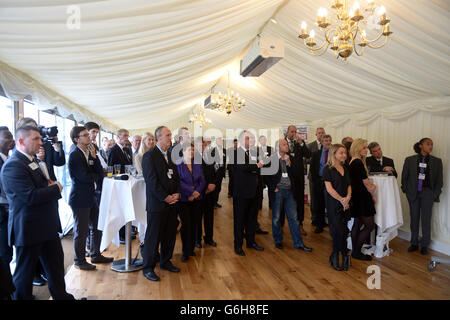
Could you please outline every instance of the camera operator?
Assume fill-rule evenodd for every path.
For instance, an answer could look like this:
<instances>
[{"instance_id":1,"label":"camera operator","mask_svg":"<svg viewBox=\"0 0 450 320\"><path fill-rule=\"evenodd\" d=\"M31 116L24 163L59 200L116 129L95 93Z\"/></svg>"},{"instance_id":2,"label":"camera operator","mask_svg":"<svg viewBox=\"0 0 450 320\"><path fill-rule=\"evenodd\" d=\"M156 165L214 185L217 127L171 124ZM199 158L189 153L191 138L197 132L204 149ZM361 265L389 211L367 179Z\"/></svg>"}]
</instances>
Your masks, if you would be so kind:
<instances>
[{"instance_id":1,"label":"camera operator","mask_svg":"<svg viewBox=\"0 0 450 320\"><path fill-rule=\"evenodd\" d=\"M58 141L57 135L58 131L56 127L46 128L38 125L34 119L28 117L24 117L17 122L16 127L18 129L24 126L32 126L37 128L42 138L42 144L39 149L39 153L36 153L36 157L39 161L39 165L46 178L52 181L57 181L54 171L53 166L63 166L66 162L62 143ZM46 285L47 279L42 266L38 261L37 266L36 274L32 285L39 286Z\"/></svg>"}]
</instances>

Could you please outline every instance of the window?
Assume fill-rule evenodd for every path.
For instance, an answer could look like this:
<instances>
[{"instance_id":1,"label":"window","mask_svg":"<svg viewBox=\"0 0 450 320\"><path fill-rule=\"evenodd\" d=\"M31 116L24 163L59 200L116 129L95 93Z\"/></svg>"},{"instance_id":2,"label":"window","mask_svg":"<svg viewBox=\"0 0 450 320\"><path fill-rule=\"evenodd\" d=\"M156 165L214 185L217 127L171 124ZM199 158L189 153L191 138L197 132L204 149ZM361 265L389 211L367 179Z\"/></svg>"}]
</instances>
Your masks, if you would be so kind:
<instances>
[{"instance_id":1,"label":"window","mask_svg":"<svg viewBox=\"0 0 450 320\"><path fill-rule=\"evenodd\" d=\"M0 122L0 126L7 126L12 133L14 134L14 114L13 101L5 97L1 96L0 97L0 115L1 113Z\"/></svg>"},{"instance_id":2,"label":"window","mask_svg":"<svg viewBox=\"0 0 450 320\"><path fill-rule=\"evenodd\" d=\"M44 111L38 111L39 119L39 125L41 125L45 127L51 127L56 125L56 120L55 115Z\"/></svg>"},{"instance_id":3,"label":"window","mask_svg":"<svg viewBox=\"0 0 450 320\"><path fill-rule=\"evenodd\" d=\"M37 122L39 121L38 109L37 106L32 103L28 101L24 100L23 104L24 112L24 117L29 117L33 119Z\"/></svg>"}]
</instances>

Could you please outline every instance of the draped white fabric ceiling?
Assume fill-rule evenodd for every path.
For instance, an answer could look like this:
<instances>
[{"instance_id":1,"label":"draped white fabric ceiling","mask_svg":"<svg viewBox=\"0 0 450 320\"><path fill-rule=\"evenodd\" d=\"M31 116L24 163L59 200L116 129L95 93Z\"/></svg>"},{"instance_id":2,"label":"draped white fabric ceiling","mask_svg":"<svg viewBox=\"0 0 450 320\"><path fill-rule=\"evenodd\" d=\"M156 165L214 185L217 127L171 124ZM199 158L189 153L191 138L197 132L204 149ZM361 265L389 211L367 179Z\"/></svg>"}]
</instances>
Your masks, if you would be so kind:
<instances>
[{"instance_id":1,"label":"draped white fabric ceiling","mask_svg":"<svg viewBox=\"0 0 450 320\"><path fill-rule=\"evenodd\" d=\"M240 127L267 128L292 123L306 123L332 117L377 110L397 105L424 108L449 108L450 59L449 4L448 0L380 0L392 20L391 28L394 33L388 45L381 49L367 49L364 57L350 56L348 65L336 61L330 52L321 57L312 56L297 36L301 20L305 20L310 28L313 24L319 7L329 8L330 0L248 0L205 0L187 1L167 0L155 1L133 0L92 1L84 0L1 0L0 5L0 61L28 75L61 99L46 98L46 101L71 101L70 111L76 109L82 114L92 114L110 124L132 130L141 130L186 116L217 82L216 88L223 91L226 87L225 68L231 70L231 87L247 100L246 109L230 116L207 110L207 114L216 126L223 129ZM239 60L258 33L281 38L285 40L285 57L259 78L244 78L239 76ZM24 92L14 86L31 87L30 79L23 81L23 73L15 73L0 64L0 81L6 92ZM70 30L65 23L71 15L67 10L71 4L80 9L80 29ZM268 22L273 16L278 23Z\"/></svg>"}]
</instances>

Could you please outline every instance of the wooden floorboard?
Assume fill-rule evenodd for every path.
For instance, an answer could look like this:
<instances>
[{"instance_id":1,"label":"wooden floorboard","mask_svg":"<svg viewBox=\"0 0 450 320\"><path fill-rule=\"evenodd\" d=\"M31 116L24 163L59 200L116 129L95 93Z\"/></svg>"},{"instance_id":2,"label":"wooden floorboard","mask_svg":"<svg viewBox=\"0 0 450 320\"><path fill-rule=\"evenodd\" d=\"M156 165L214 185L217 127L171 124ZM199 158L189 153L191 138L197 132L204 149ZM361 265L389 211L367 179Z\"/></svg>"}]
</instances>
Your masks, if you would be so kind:
<instances>
[{"instance_id":1,"label":"wooden floorboard","mask_svg":"<svg viewBox=\"0 0 450 320\"><path fill-rule=\"evenodd\" d=\"M313 233L308 206L306 207L305 230L309 233L304 239L305 244L313 248L313 253L308 253L294 249L287 223L284 227L284 250L275 249L271 232L271 213L267 206L267 194L265 199L263 209L259 215L259 221L263 229L270 231L268 235L256 235L257 243L266 249L262 252L244 248L246 257L237 256L233 249L233 233L232 202L226 195L226 184L219 200L223 207L215 210L215 223L214 238L218 245L216 248L208 246L196 250L197 257L192 257L185 263L181 262L181 240L178 232L172 263L182 269L180 273L171 273L160 269L158 264L155 270L162 280L155 283L144 278L141 271L129 273L118 273L110 269L110 265L97 265L96 271L80 271L72 266L66 275L67 290L77 297L87 297L94 300L113 299L162 300L217 300L244 299L273 300L304 300L329 299L333 300L354 299L450 299L450 266L441 264L433 273L427 270L431 255L446 256L430 250L429 256L424 256L417 252L407 253L408 242L398 238L391 241L390 246L393 251L391 255L380 259L375 258L370 262L354 260L349 270L337 272L328 263L331 247L331 239L327 227L321 235ZM381 267L381 290L371 290L365 285L370 274L366 273L367 267L372 264ZM125 252L124 245L117 249L112 243L104 254L119 259L124 257ZM133 241L134 256L138 245L137 241Z\"/></svg>"}]
</instances>

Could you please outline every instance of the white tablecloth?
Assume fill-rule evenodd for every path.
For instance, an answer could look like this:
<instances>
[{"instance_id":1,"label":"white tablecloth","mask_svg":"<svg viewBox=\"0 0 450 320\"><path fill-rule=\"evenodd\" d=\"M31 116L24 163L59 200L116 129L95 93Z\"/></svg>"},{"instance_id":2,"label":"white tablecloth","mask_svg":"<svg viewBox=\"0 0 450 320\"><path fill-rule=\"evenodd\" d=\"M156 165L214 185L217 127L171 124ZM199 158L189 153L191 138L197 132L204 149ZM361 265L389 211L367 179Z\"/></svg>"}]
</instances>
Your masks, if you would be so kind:
<instances>
[{"instance_id":1,"label":"white tablecloth","mask_svg":"<svg viewBox=\"0 0 450 320\"><path fill-rule=\"evenodd\" d=\"M103 234L100 249L102 251L106 249L112 241L118 248L120 244L118 232L122 226L131 221L133 225L138 228L140 243L144 241L146 227L147 223L146 206L146 192L145 183L143 178L135 178L130 176L129 180L116 180L112 178L104 178L103 183L101 200L99 210L99 214L98 229L103 231Z\"/></svg>"},{"instance_id":2,"label":"white tablecloth","mask_svg":"<svg viewBox=\"0 0 450 320\"><path fill-rule=\"evenodd\" d=\"M369 176L370 181L376 185L376 205L375 203L376 214L374 217L375 224L378 226L375 251L373 252L376 257L380 257L390 254L384 251L388 248L388 242L395 238L398 234L398 228L403 225L403 220L399 189L396 178L393 176L380 176Z\"/></svg>"}]
</instances>

